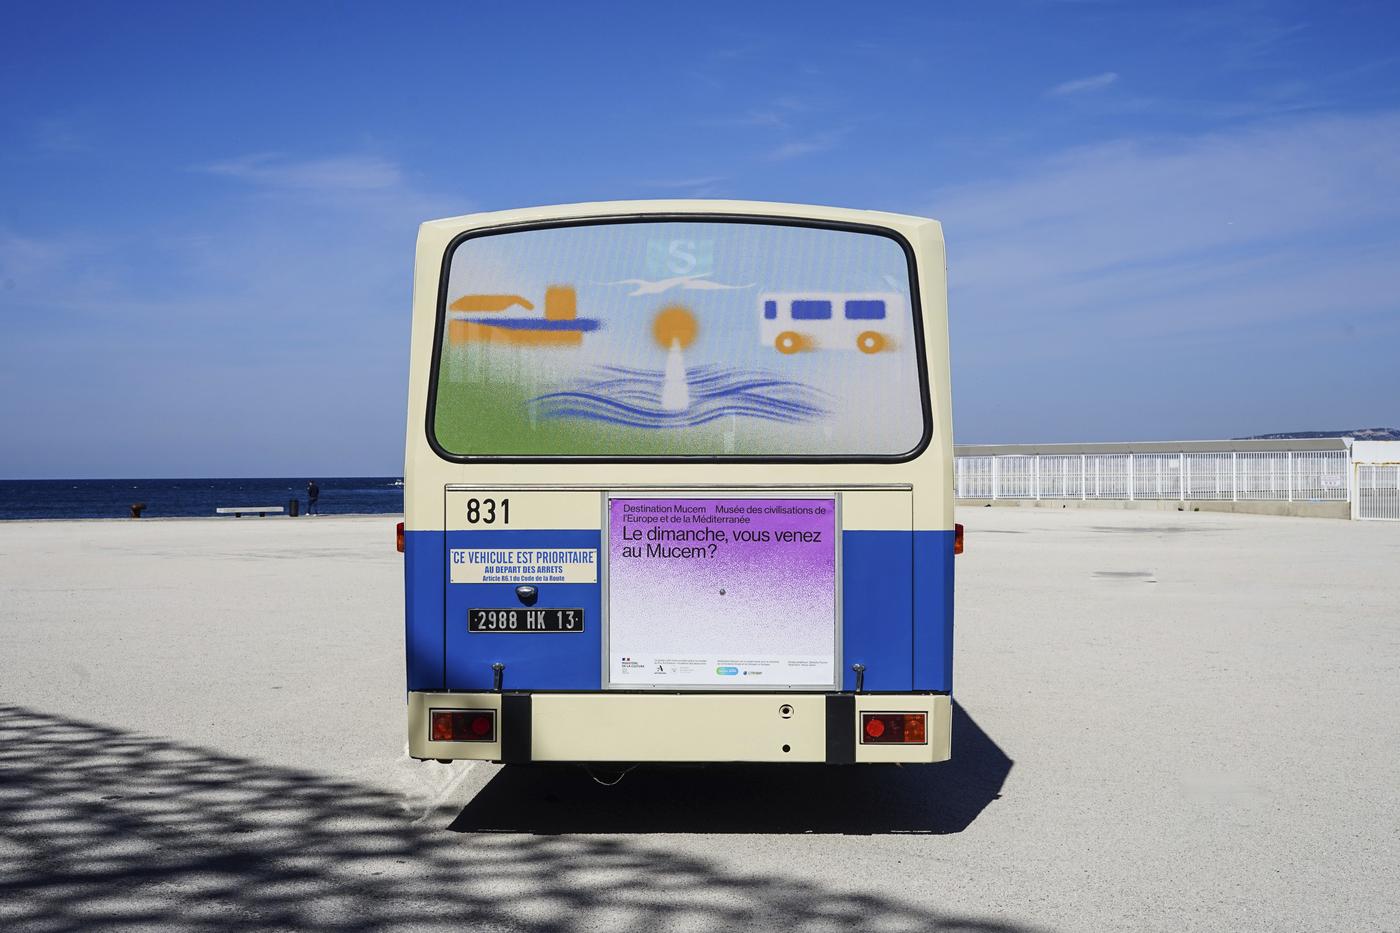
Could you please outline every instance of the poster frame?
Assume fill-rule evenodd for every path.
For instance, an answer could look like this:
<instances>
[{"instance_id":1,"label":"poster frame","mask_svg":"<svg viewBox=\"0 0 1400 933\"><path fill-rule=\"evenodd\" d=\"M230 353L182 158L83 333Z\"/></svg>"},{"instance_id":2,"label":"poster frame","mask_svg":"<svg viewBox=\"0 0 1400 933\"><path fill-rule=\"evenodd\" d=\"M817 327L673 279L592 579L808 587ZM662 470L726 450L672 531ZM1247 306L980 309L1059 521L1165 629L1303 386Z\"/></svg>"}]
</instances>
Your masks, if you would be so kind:
<instances>
[{"instance_id":1,"label":"poster frame","mask_svg":"<svg viewBox=\"0 0 1400 933\"><path fill-rule=\"evenodd\" d=\"M603 690L619 692L707 692L724 693L747 692L804 693L827 693L839 691L843 675L843 568L842 495L840 490L816 490L805 488L747 486L738 488L638 489L610 489L601 497L600 586L601 632L601 682ZM616 683L612 680L611 581L611 506L614 499L668 499L807 499L832 501L834 506L833 525L834 553L832 681L821 684L784 685L765 683L725 685L670 682L662 684Z\"/></svg>"}]
</instances>

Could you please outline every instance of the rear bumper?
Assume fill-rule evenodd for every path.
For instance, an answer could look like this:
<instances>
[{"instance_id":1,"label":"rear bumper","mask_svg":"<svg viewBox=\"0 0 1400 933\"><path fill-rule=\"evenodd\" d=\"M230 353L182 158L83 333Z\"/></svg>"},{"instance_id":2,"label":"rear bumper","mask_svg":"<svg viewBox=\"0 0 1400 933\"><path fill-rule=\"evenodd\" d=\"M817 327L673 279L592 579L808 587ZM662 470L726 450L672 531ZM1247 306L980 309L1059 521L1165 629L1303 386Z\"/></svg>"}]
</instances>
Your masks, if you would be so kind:
<instances>
[{"instance_id":1,"label":"rear bumper","mask_svg":"<svg viewBox=\"0 0 1400 933\"><path fill-rule=\"evenodd\" d=\"M408 727L410 756L422 759L470 759L508 762L680 762L931 763L950 758L951 697L940 694L762 694L554 693L447 693L409 692ZM927 713L927 743L915 745L862 744L859 725L861 712ZM428 714L435 709L489 710L496 714L497 731L493 741L431 741Z\"/></svg>"}]
</instances>

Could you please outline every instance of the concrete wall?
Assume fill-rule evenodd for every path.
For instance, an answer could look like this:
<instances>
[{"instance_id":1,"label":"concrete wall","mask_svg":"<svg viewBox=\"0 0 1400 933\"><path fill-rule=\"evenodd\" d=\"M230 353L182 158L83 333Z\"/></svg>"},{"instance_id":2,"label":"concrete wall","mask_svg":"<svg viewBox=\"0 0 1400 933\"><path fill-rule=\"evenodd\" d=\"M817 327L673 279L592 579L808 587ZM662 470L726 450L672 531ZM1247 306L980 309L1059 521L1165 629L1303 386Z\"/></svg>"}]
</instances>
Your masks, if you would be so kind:
<instances>
[{"instance_id":1,"label":"concrete wall","mask_svg":"<svg viewBox=\"0 0 1400 933\"><path fill-rule=\"evenodd\" d=\"M1351 463L1400 463L1400 441L1354 441L1352 447Z\"/></svg>"}]
</instances>

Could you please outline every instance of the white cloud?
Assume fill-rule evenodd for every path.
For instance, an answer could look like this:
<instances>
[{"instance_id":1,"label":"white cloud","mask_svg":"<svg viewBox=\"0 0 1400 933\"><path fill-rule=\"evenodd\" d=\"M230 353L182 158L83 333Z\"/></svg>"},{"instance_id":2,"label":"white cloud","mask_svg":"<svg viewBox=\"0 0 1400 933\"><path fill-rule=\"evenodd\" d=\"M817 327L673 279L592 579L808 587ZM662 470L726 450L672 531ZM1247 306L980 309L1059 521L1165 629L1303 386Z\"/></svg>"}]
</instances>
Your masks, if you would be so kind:
<instances>
[{"instance_id":1,"label":"white cloud","mask_svg":"<svg viewBox=\"0 0 1400 933\"><path fill-rule=\"evenodd\" d=\"M52 270L60 267L76 250L78 244L22 235L8 228L0 228L0 286L13 291L22 279L46 277Z\"/></svg>"},{"instance_id":2,"label":"white cloud","mask_svg":"<svg viewBox=\"0 0 1400 933\"><path fill-rule=\"evenodd\" d=\"M301 160L291 159L272 154L259 154L239 157L204 166L203 171L265 186L289 189L343 191L368 191L388 189L400 186L404 181L397 164L374 155L345 155Z\"/></svg>"},{"instance_id":3,"label":"white cloud","mask_svg":"<svg viewBox=\"0 0 1400 933\"><path fill-rule=\"evenodd\" d=\"M1304 237L1344 233L1381 220L1400 220L1400 113L1372 117L1315 119L1165 143L1125 141L1066 152L1026 169L1018 178L945 190L936 200L941 214L958 229L965 244L977 244L979 250L960 268L963 284L1104 278L1139 273L1158 265L1187 266L1214 259L1216 265L1239 251L1275 249Z\"/></svg>"},{"instance_id":4,"label":"white cloud","mask_svg":"<svg viewBox=\"0 0 1400 933\"><path fill-rule=\"evenodd\" d=\"M766 153L766 158L771 161L783 161L830 149L834 145L833 141L816 139L789 141L773 148Z\"/></svg>"},{"instance_id":5,"label":"white cloud","mask_svg":"<svg viewBox=\"0 0 1400 933\"><path fill-rule=\"evenodd\" d=\"M814 132L804 137L792 139L768 150L763 156L769 161L785 161L833 149L839 144L849 130L841 129L828 131Z\"/></svg>"},{"instance_id":6,"label":"white cloud","mask_svg":"<svg viewBox=\"0 0 1400 933\"><path fill-rule=\"evenodd\" d=\"M356 155L307 160L263 157L222 162L220 173L249 183L229 186L216 205L174 204L156 219L133 225L112 217L97 236L83 226L39 235L27 230L0 229L0 314L10 338L0 346L0 426L11 435L45 440L15 445L25 458L0 456L0 475L50 475L56 470L114 475L235 475L261 471L393 471L401 450L414 241L420 222L469 210L461 197L416 189L391 162ZM98 460L84 453L87 445L103 450Z\"/></svg>"},{"instance_id":7,"label":"white cloud","mask_svg":"<svg viewBox=\"0 0 1400 933\"><path fill-rule=\"evenodd\" d=\"M709 187L725 180L724 176L699 176L690 178L661 179L641 181L641 184L646 187L662 189L688 189Z\"/></svg>"},{"instance_id":8,"label":"white cloud","mask_svg":"<svg viewBox=\"0 0 1400 933\"><path fill-rule=\"evenodd\" d=\"M1114 72L1105 72L1099 74L1067 81L1052 87L1047 93L1052 96L1065 96L1104 89L1117 82L1120 76Z\"/></svg>"},{"instance_id":9,"label":"white cloud","mask_svg":"<svg viewBox=\"0 0 1400 933\"><path fill-rule=\"evenodd\" d=\"M1126 140L1069 151L1027 166L1012 177L944 190L936 196L930 214L943 220L948 243L951 311L957 354L965 365L1005 368L1022 387L1038 378L1048 390L1018 401L1028 424L1064 422L1066 406L1089 404L1069 397L1083 389L1107 407L1128 405L1139 390L1098 383L1119 360L1134 359L1137 373L1162 400L1190 397L1177 365L1198 356L1229 360L1232 368L1204 375L1231 387L1221 411L1238 411L1241 398L1268 398L1277 419L1313 404L1342 419L1364 391L1343 381L1348 371L1360 380L1367 366L1340 357L1340 346L1393 341L1400 300L1400 118L1400 113L1280 120L1249 128L1167 141ZM990 390L973 407L975 420L992 420ZM1249 433L1250 423L1218 430ZM1373 376L1372 398L1393 398L1377 391Z\"/></svg>"},{"instance_id":10,"label":"white cloud","mask_svg":"<svg viewBox=\"0 0 1400 933\"><path fill-rule=\"evenodd\" d=\"M660 179L644 180L638 183L643 187L652 188L674 193L680 196L691 198L709 198L725 196L727 176L699 176L687 178Z\"/></svg>"},{"instance_id":11,"label":"white cloud","mask_svg":"<svg viewBox=\"0 0 1400 933\"><path fill-rule=\"evenodd\" d=\"M76 118L55 116L41 121L36 128L34 134L34 145L42 152L54 155L69 155L86 151L91 148L88 140Z\"/></svg>"}]
</instances>

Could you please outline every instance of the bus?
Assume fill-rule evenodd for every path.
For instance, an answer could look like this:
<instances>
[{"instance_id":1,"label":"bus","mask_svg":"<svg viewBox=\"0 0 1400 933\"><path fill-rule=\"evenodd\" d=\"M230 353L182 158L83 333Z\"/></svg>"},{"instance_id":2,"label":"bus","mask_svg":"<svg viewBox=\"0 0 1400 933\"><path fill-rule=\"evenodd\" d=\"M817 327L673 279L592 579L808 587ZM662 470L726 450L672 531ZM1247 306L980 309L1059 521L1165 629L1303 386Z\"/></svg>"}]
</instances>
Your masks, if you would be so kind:
<instances>
[{"instance_id":1,"label":"bus","mask_svg":"<svg viewBox=\"0 0 1400 933\"><path fill-rule=\"evenodd\" d=\"M760 341L786 354L818 349L846 349L872 354L890 350L908 320L908 313L903 308L901 295L889 293L800 293L796 294L764 294L758 299L761 310Z\"/></svg>"},{"instance_id":2,"label":"bus","mask_svg":"<svg viewBox=\"0 0 1400 933\"><path fill-rule=\"evenodd\" d=\"M404 551L408 749L418 760L601 764L740 762L930 763L950 756L953 631L953 561L962 537L954 523L944 241L938 221L890 213L761 202L667 200L592 203L484 213L423 223L416 251L401 547Z\"/></svg>"}]
</instances>

